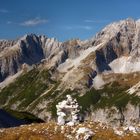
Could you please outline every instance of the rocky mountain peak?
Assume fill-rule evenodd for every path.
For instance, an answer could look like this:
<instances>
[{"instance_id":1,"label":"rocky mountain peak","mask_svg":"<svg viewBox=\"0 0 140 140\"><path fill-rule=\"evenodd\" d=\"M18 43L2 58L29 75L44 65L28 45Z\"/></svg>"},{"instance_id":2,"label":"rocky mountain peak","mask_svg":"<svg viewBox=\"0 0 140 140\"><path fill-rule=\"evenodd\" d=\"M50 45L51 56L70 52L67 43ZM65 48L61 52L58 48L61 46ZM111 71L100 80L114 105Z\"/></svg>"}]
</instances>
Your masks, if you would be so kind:
<instances>
[{"instance_id":1,"label":"rocky mountain peak","mask_svg":"<svg viewBox=\"0 0 140 140\"><path fill-rule=\"evenodd\" d=\"M98 73L106 71L114 71L114 63L119 63L119 58L124 57L133 57L129 61L135 61L134 57L139 57L139 43L140 39L139 38L140 34L139 29L140 24L139 20L135 21L135 20L131 18L112 23L106 26L101 32L97 33L95 37L91 39L84 41L79 40L81 39L74 39L63 42L59 42L56 38L49 38L43 35L39 36L34 34L26 35L19 39L15 41L1 41L0 46L1 50L5 50L0 53L1 65L0 64L1 70L1 79L4 80L8 75L12 75L21 70L21 66L25 63L29 65L38 64L45 59L46 61L46 66L48 69L52 69L56 70L60 73L68 71L73 75L77 71L79 71L79 67L81 68L82 72L87 75L92 73L95 71ZM87 67L89 73L87 74ZM70 70L68 70L71 69L71 73ZM69 78L68 74L67 75ZM86 77L88 76L83 76Z\"/></svg>"}]
</instances>

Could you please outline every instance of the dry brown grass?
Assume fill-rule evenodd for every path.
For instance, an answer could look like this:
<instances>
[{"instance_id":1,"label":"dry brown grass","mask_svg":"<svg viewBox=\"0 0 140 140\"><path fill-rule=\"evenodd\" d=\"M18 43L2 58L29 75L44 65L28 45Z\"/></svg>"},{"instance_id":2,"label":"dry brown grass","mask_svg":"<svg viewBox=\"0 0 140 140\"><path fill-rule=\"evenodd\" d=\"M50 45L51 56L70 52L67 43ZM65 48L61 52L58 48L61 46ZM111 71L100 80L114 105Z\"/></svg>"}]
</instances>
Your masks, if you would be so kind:
<instances>
[{"instance_id":1,"label":"dry brown grass","mask_svg":"<svg viewBox=\"0 0 140 140\"><path fill-rule=\"evenodd\" d=\"M133 72L135 73L123 74L114 74L116 73L104 74L103 76L103 80L106 81L116 81L121 85L128 86L132 86L136 84L140 81L140 73L138 72Z\"/></svg>"},{"instance_id":2,"label":"dry brown grass","mask_svg":"<svg viewBox=\"0 0 140 140\"><path fill-rule=\"evenodd\" d=\"M62 127L57 125L55 122L48 122L50 123L45 123L26 125L14 128L5 129L1 129L0 132L0 140L67 140L69 139L65 136L71 135L72 136L72 140L76 140L75 138L76 134L76 130L80 127L86 127L92 129L95 133L95 137L94 135L93 140L139 140L140 136L140 134L136 134L128 133L123 136L119 136L115 134L113 130L111 128L103 127L105 128L101 127L98 123L88 122L87 122L80 124L79 124L73 127L68 126L64 126L64 129L62 129Z\"/></svg>"},{"instance_id":3,"label":"dry brown grass","mask_svg":"<svg viewBox=\"0 0 140 140\"><path fill-rule=\"evenodd\" d=\"M60 140L58 139L62 140L64 139L64 135L60 133L59 132L61 131L57 130L57 134L54 130L55 130L55 126L53 122L51 122L47 124L45 123L41 124L37 124L27 125L19 127L7 129L3 129L4 131L5 132L0 132L0 140Z\"/></svg>"},{"instance_id":4,"label":"dry brown grass","mask_svg":"<svg viewBox=\"0 0 140 140\"><path fill-rule=\"evenodd\" d=\"M95 52L90 53L84 60L83 58L82 62L83 64L88 65L92 62L95 61L96 57Z\"/></svg>"}]
</instances>

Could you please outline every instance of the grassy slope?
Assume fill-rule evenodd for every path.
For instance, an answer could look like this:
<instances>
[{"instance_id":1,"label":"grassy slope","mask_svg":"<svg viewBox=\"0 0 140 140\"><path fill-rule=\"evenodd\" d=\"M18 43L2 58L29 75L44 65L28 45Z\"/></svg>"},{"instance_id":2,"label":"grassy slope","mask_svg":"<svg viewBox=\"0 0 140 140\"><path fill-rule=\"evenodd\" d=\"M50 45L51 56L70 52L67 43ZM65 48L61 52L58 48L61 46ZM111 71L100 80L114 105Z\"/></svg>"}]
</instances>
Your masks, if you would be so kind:
<instances>
[{"instance_id":1,"label":"grassy slope","mask_svg":"<svg viewBox=\"0 0 140 140\"><path fill-rule=\"evenodd\" d=\"M49 89L51 85L55 84L55 82L50 79L50 74L45 70L39 71L38 69L34 69L28 72L29 73L24 74L18 78L17 79L14 83L12 83L7 87L4 88L0 93L0 106L5 105L3 108L7 111L9 112L18 118L25 119L36 119L34 115L33 117L32 115L25 112L24 111L28 105L40 96L45 90ZM16 102L20 102L20 105L15 109L19 111L13 111L10 109L13 104L18 103ZM6 105L6 103L9 99L9 101Z\"/></svg>"},{"instance_id":2,"label":"grassy slope","mask_svg":"<svg viewBox=\"0 0 140 140\"><path fill-rule=\"evenodd\" d=\"M114 83L106 85L103 89L98 90L92 89L83 96L81 97L77 97L77 99L79 103L83 108L83 111L87 110L88 112L90 108L92 105L94 110L101 108L105 108L105 107L109 108L113 106L117 107L120 111L120 109L125 109L126 105L129 103L133 104L134 105L140 105L140 97L139 97L135 95L131 95L126 93L126 90L129 88L120 85L116 82L114 82Z\"/></svg>"},{"instance_id":3,"label":"grassy slope","mask_svg":"<svg viewBox=\"0 0 140 140\"><path fill-rule=\"evenodd\" d=\"M105 128L105 129L98 124L90 121L91 122L86 122L78 124L73 127L67 126L66 125L62 126L63 127L57 125L56 123L52 122L36 124L26 125L19 127L12 128L6 129L0 129L0 140L66 140L68 139L67 136L71 137L71 139L75 140L76 138L76 131L81 127L85 127L91 129L95 134L92 139L93 140L139 140L140 134L140 133L136 134L132 134L131 132L124 133L126 134L123 136L116 135L111 128ZM84 139L82 134L79 139Z\"/></svg>"},{"instance_id":4,"label":"grassy slope","mask_svg":"<svg viewBox=\"0 0 140 140\"><path fill-rule=\"evenodd\" d=\"M75 91L68 90L63 93L59 98L60 99L56 99L50 106L50 108L54 117L56 117L56 104L60 101L66 98L65 95L70 94L75 98L76 98L80 106L82 107L81 112L81 113L88 112L90 113L91 112L91 108L94 110L96 110L100 108L110 108L113 106L117 107L119 111L120 110L124 110L127 104L130 103L134 105L140 105L140 97L136 96L135 94L131 95L126 93L126 90L130 87L126 86L121 86L119 83L115 82L113 83L107 84L104 88L99 90L95 90L94 88L91 89L86 93L82 96L78 96L81 94Z\"/></svg>"},{"instance_id":5,"label":"grassy slope","mask_svg":"<svg viewBox=\"0 0 140 140\"><path fill-rule=\"evenodd\" d=\"M30 107L28 111L32 111L38 104L44 100L46 101L50 101L46 107L47 110L52 112L52 116L56 118L56 104L65 98L67 94L71 94L73 97L77 98L78 102L82 107L82 112L89 111L90 113L90 107L92 106L94 110L101 108L116 106L119 109L125 109L126 106L128 102L129 102L135 105L140 104L140 98L134 95L130 95L125 92L129 87L127 86L121 86L119 83L115 82L111 84L106 85L104 88L99 90L91 89L85 94L82 96L78 96L81 94L76 91L67 90L63 92L61 90L57 90L58 85L59 87L59 82L55 82L51 80L49 72L47 70L43 70L41 71L37 69L34 69L19 77L15 82L10 84L9 86L4 88L0 93L0 106L4 105L5 104L4 108L15 116L21 119L23 115L24 117L22 118L31 118L25 113L25 109L30 105ZM11 110L11 106L18 102L16 101L20 102L19 106L16 108L16 112ZM42 96L41 97L41 94L48 90L48 92ZM42 111L43 110L38 110L38 112ZM5 103L9 100L7 104ZM20 113L17 113L17 109L18 111ZM34 118L31 117L33 120Z\"/></svg>"}]
</instances>

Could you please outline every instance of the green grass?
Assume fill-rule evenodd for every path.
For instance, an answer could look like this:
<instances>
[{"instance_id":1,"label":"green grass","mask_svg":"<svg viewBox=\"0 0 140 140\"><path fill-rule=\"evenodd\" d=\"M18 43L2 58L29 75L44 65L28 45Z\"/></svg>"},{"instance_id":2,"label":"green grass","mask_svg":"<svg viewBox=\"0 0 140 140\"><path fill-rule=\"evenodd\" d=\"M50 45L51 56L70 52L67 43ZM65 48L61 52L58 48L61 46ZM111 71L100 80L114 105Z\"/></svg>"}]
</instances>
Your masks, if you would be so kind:
<instances>
[{"instance_id":1,"label":"green grass","mask_svg":"<svg viewBox=\"0 0 140 140\"><path fill-rule=\"evenodd\" d=\"M32 118L31 114L28 114L27 111L25 113L26 108L31 104L31 106L29 107L28 111L31 112L35 109L38 104L44 100L49 100L53 99L57 96L58 96L60 91L57 90L58 85L59 87L59 82L56 82L50 79L51 76L47 70L43 70L41 71L37 69L33 69L30 71L20 76L15 82L10 84L9 86L4 88L0 93L0 97L1 103L0 101L0 106L4 105L8 99L10 99L7 105L3 107L5 108L4 109L17 118L28 120L30 120L28 119L34 120L34 118ZM11 109L12 105L13 105L18 102L16 101L20 102L20 105L14 110ZM47 91L48 90L47 94L41 96L43 93ZM37 110L40 111L42 110ZM32 101L36 101L34 102ZM30 103L32 103L33 102L33 104ZM46 108L48 108L47 106Z\"/></svg>"},{"instance_id":2,"label":"green grass","mask_svg":"<svg viewBox=\"0 0 140 140\"><path fill-rule=\"evenodd\" d=\"M10 84L9 86L4 88L0 93L0 101L1 99L0 105L1 105L5 104L8 99L10 98L10 100L8 104L9 109L13 103L14 104L17 101L21 101L21 104L19 105L19 109L21 109L25 108L33 101L41 95L44 91L48 89L50 85L56 83L50 79L50 75L48 71L45 70L41 71L37 70L39 69L34 69L19 77L15 82Z\"/></svg>"},{"instance_id":3,"label":"green grass","mask_svg":"<svg viewBox=\"0 0 140 140\"><path fill-rule=\"evenodd\" d=\"M80 106L82 106L81 112L84 113L85 111L90 113L91 109L96 110L100 108L104 109L105 108L110 108L114 106L120 110L124 110L125 109L127 104L130 103L134 105L140 105L140 97L136 96L135 94L131 95L130 95L125 92L129 87L124 87L120 85L116 82L109 84L107 84L104 88L99 90L95 90L94 88L91 89L82 96L78 96L81 94L76 91L66 90L67 91L57 90L57 89L60 83L55 81L51 80L51 76L47 70L43 70L41 71L37 69L32 69L32 70L25 74L24 74L18 78L15 82L10 84L9 86L4 88L0 93L0 106L4 105L5 104L7 100L9 100L8 104L5 107L8 111L11 110L10 107L18 101L20 101L20 105L16 108L15 112L13 111L9 111L17 117L22 118L22 116L26 118L31 118L23 111L33 102L28 111L32 111L38 104L44 100L48 101L52 101L46 107L47 111L49 111L52 113L52 117L56 119L56 104L61 101L65 99L66 99L66 95L69 94L76 98ZM47 91L48 90L47 94L41 96L42 94L43 93Z\"/></svg>"},{"instance_id":4,"label":"green grass","mask_svg":"<svg viewBox=\"0 0 140 140\"><path fill-rule=\"evenodd\" d=\"M31 105L29 110L33 110L36 106L44 100L47 100L45 101L50 100L52 99L55 100L56 96L60 94L58 93L61 92L57 90L58 85L59 87L59 82L55 83L51 89L47 92L48 93L40 97Z\"/></svg>"},{"instance_id":5,"label":"green grass","mask_svg":"<svg viewBox=\"0 0 140 140\"><path fill-rule=\"evenodd\" d=\"M87 92L86 94L81 97L79 97L78 95L77 100L80 106L82 106L82 111L89 111L90 110L90 106L95 104L98 103L99 99L100 101L101 95L97 92L99 91L95 91L93 88L92 90Z\"/></svg>"},{"instance_id":6,"label":"green grass","mask_svg":"<svg viewBox=\"0 0 140 140\"><path fill-rule=\"evenodd\" d=\"M66 90L64 92L60 91L56 91L59 96L60 92L62 94L57 98L54 100L53 101L53 102L48 105L48 110L51 111L53 119L54 118L58 117L57 116L56 111L57 111L56 109L56 105L61 101L65 99L66 99L66 95L70 94L71 96L74 92L75 94L75 91L71 91L70 89Z\"/></svg>"},{"instance_id":7,"label":"green grass","mask_svg":"<svg viewBox=\"0 0 140 140\"><path fill-rule=\"evenodd\" d=\"M92 89L86 93L86 94L81 97L77 97L78 102L82 107L82 112L87 111L91 111L90 108L91 107L94 109L92 110L96 110L100 108L104 109L105 108L112 108L110 107L114 106L120 110L121 109L126 109L126 105L129 103L133 104L134 105L140 105L140 97L136 96L137 95L133 95L127 94L125 91L129 88L127 87L123 87L117 83L115 81L113 84L109 84L107 85L102 89L98 90Z\"/></svg>"},{"instance_id":8,"label":"green grass","mask_svg":"<svg viewBox=\"0 0 140 140\"><path fill-rule=\"evenodd\" d=\"M120 111L126 109L127 104L130 103L134 105L140 105L140 97L139 97L135 95L131 95L126 93L126 90L130 87L124 87L120 85L116 82L114 82L114 83L106 85L103 89L97 90L96 90L93 88L91 89L82 96L78 96L81 94L75 91L67 90L66 91L62 93L62 91L58 91L58 94L63 94L57 98L51 103L48 106L49 111L51 111L54 118L56 118L56 106L58 103L59 102L65 99L66 99L66 95L69 94L76 98L80 106L82 107L81 112L82 113L88 112L90 113L92 109L94 111L100 109L110 108L114 106Z\"/></svg>"}]
</instances>

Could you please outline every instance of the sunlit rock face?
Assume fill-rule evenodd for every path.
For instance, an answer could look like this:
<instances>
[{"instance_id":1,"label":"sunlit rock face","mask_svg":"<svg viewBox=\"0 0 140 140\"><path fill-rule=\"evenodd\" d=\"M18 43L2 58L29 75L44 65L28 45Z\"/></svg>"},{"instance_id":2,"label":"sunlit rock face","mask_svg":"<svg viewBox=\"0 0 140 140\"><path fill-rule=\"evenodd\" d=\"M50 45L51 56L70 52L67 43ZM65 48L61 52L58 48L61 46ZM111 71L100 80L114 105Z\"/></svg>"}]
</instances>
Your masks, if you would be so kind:
<instances>
[{"instance_id":1,"label":"sunlit rock face","mask_svg":"<svg viewBox=\"0 0 140 140\"><path fill-rule=\"evenodd\" d=\"M34 34L26 35L16 40L11 41L5 40L0 40L0 81L2 81L10 75L13 75L22 69L22 64L26 63L31 66L35 64L45 63L47 68L52 70L52 72L56 72L62 80L68 86L72 88L84 87L85 83L89 87L91 87L93 83L88 75L94 72L99 73L106 71L112 71L116 73L121 72L125 73L128 72L140 71L139 56L139 46L140 38L139 40L140 32L140 21L138 20L136 21L130 18L122 21L112 23L107 26L100 32L96 34L96 36L91 39L84 41L77 39L69 40L64 42L60 42L54 38L49 38L43 35L39 36ZM80 82L81 78L83 81L82 83ZM80 73L78 77L77 73ZM67 79L71 79L72 77L72 81ZM124 62L122 65L122 60Z\"/></svg>"}]
</instances>

